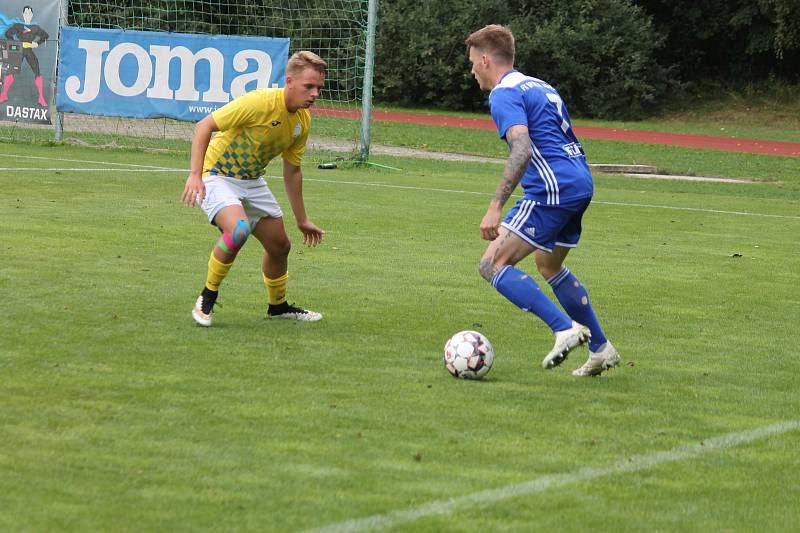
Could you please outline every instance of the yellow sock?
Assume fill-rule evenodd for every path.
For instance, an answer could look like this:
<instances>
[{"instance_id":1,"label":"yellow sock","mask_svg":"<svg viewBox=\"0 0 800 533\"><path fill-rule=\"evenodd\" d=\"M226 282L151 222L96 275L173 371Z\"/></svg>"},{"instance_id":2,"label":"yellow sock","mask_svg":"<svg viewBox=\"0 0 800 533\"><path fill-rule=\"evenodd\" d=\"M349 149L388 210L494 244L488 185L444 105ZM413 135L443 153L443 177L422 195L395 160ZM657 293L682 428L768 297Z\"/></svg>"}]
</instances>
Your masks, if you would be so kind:
<instances>
[{"instance_id":1,"label":"yellow sock","mask_svg":"<svg viewBox=\"0 0 800 533\"><path fill-rule=\"evenodd\" d=\"M207 288L214 291L218 291L221 283L228 273L234 262L228 263L223 263L214 257L213 253L212 251L208 264L208 271L206 285Z\"/></svg>"},{"instance_id":2,"label":"yellow sock","mask_svg":"<svg viewBox=\"0 0 800 533\"><path fill-rule=\"evenodd\" d=\"M268 303L271 305L277 305L286 302L286 290L288 283L288 272L278 278L274 279L270 279L265 275L263 276L268 295Z\"/></svg>"}]
</instances>

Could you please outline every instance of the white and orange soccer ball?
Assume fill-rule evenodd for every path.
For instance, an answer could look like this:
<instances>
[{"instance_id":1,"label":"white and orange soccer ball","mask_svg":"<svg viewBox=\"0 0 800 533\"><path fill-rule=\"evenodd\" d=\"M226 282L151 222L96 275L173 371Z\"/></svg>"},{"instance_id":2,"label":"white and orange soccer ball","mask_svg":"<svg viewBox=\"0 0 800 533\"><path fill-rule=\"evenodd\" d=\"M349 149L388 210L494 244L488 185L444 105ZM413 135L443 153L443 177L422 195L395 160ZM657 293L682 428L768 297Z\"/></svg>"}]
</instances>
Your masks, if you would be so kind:
<instances>
[{"instance_id":1,"label":"white and orange soccer ball","mask_svg":"<svg viewBox=\"0 0 800 533\"><path fill-rule=\"evenodd\" d=\"M444 347L444 365L453 377L465 379L480 379L488 373L493 363L494 357L494 351L492 345L484 335L475 331L461 331L452 336L446 343Z\"/></svg>"}]
</instances>

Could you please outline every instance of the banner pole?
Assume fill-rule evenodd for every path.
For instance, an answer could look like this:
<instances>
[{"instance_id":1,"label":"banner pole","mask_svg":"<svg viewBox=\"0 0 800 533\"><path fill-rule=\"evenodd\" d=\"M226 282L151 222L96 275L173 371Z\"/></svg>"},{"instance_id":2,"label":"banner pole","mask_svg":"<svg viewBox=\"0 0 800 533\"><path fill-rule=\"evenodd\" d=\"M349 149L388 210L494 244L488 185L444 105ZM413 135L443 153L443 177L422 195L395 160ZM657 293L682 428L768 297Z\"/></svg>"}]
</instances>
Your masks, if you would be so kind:
<instances>
[{"instance_id":1,"label":"banner pole","mask_svg":"<svg viewBox=\"0 0 800 533\"><path fill-rule=\"evenodd\" d=\"M64 118L63 113L56 110L55 117L54 141L58 143L63 141L63 122ZM69 0L60 0L60 12L58 30L59 39L58 43L60 43L60 36L62 28L67 24ZM60 47L57 43L58 50L56 56L56 65L54 71L56 74L53 79L53 89L52 93L55 99L58 83L58 59L60 55Z\"/></svg>"}]
</instances>

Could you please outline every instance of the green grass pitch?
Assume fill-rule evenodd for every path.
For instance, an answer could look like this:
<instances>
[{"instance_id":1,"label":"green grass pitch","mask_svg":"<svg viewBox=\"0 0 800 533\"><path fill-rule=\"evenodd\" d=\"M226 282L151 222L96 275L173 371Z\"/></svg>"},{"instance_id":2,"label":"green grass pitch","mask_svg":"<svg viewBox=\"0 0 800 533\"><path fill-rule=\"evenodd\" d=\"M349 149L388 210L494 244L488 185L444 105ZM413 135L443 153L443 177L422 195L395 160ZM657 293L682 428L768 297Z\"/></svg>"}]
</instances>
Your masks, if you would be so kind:
<instances>
[{"instance_id":1,"label":"green grass pitch","mask_svg":"<svg viewBox=\"0 0 800 533\"><path fill-rule=\"evenodd\" d=\"M5 143L0 204L0 531L296 531L332 526L331 530L450 531L795 531L800 529L799 380L795 331L800 318L800 177L791 181L786 159L761 157L749 175L767 181L777 165L782 183L731 184L658 182L598 175L595 201L586 216L582 241L567 263L586 285L607 333L623 355L623 366L597 379L575 379L568 373L586 358L585 347L552 372L539 365L553 340L543 323L509 304L478 276L477 262L485 246L477 228L500 174L500 165L375 158L403 170L306 168L305 202L311 218L328 232L322 246L305 248L291 219L290 300L324 313L324 321L311 324L266 321L258 242L248 243L223 285L214 328L196 328L189 312L205 278L206 260L216 235L199 210L179 205L188 156ZM496 347L495 366L482 382L455 381L442 367L442 345L453 332L476 328ZM735 442L728 435L776 426L782 430ZM289 214L281 179L268 182ZM701 451L685 457L679 451L688 445ZM694 158L719 155L686 150ZM534 273L531 259L520 266Z\"/></svg>"}]
</instances>

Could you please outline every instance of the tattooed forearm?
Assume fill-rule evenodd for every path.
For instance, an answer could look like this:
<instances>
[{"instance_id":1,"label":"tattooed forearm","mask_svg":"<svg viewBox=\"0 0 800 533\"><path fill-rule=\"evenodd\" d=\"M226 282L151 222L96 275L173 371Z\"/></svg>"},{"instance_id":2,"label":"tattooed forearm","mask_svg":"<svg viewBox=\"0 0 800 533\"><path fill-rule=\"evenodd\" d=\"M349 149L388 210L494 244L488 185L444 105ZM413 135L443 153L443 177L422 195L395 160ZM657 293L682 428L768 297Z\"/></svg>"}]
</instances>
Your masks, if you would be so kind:
<instances>
[{"instance_id":1,"label":"tattooed forearm","mask_svg":"<svg viewBox=\"0 0 800 533\"><path fill-rule=\"evenodd\" d=\"M503 178L495 193L494 198L501 206L504 205L516 187L525 171L532 155L531 142L525 127L524 132L514 131L517 128L512 128L507 135L507 141L509 145L510 151L509 157L504 170Z\"/></svg>"}]
</instances>

